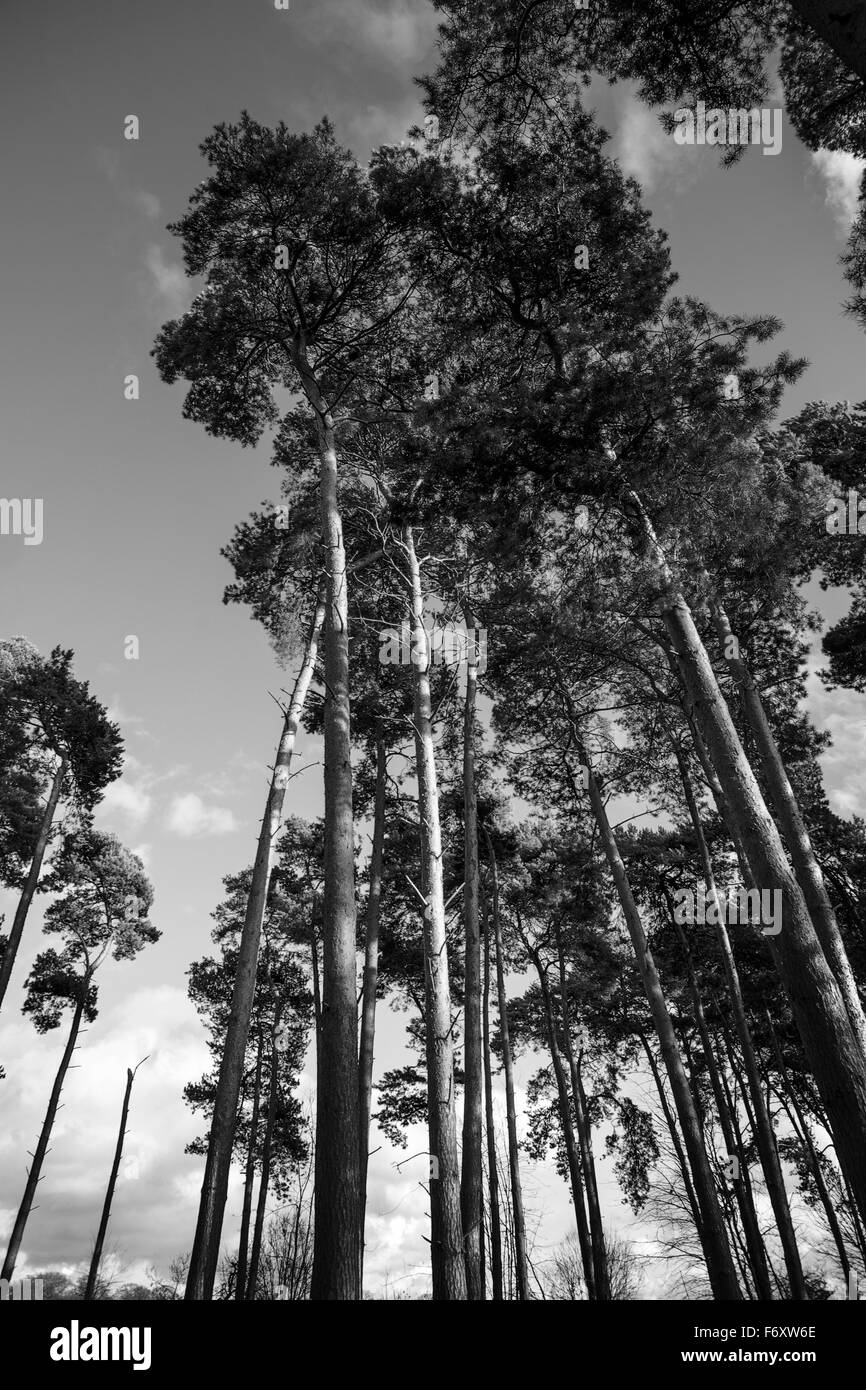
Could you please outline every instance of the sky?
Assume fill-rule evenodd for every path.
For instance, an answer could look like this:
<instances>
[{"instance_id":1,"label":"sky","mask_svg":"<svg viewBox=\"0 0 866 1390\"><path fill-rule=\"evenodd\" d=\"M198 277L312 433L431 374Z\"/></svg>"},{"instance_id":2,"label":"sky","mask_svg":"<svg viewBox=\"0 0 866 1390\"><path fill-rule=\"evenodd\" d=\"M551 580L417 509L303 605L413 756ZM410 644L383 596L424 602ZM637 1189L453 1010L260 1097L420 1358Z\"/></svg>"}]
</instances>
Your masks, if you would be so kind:
<instances>
[{"instance_id":1,"label":"sky","mask_svg":"<svg viewBox=\"0 0 866 1390\"><path fill-rule=\"evenodd\" d=\"M181 416L183 387L160 383L149 354L155 334L191 297L174 239L166 230L206 171L197 147L213 126L248 110L258 120L307 130L326 113L362 162L381 142L398 140L423 115L413 77L435 65L435 13L424 0L291 0L288 12L265 0L88 0L87 6L5 0L0 21L0 108L5 135L0 160L5 207L0 232L2 495L44 499L42 544L0 535L0 635L24 634L45 654L58 643L75 651L75 668L120 724L127 750L124 776L109 788L96 820L143 857L154 884L161 941L133 963L108 964L102 973L100 1015L82 1041L25 1241L20 1271L80 1267L89 1255L116 1134L126 1068L149 1054L135 1081L126 1164L112 1216L108 1247L123 1280L161 1269L191 1244L203 1165L182 1150L199 1127L182 1102L181 1087L207 1066L203 1035L186 995L184 970L210 948L210 913L221 898L221 878L252 860L279 720L272 696L291 683L245 610L220 603L231 569L219 554L240 519L278 493L266 442L253 451L211 438ZM731 171L720 168L713 148L677 146L625 83L611 90L597 83L590 92L614 156L640 182L656 223L669 233L679 292L697 294L725 313L771 312L785 323L777 344L810 359L808 371L786 398L786 415L813 399L861 399L863 341L840 307L846 291L838 260L855 206L860 166L848 156L808 153L785 121L778 157L752 147ZM10 1227L63 1042L60 1031L41 1037L9 1007L0 1026L0 1056L9 1076L0 1089L0 1240ZM376 1135L370 1182L367 1271L372 1288L423 1288L427 1279L427 1206L417 1167ZM824 763L833 808L846 816L866 811L856 757L866 723L864 698L821 688L816 654L809 683L812 717L835 737ZM541 1259L573 1228L565 1186L542 1165L527 1173L528 1205ZM305 735L297 755L308 770L290 784L290 814L320 813L321 745ZM378 1025L377 1068L401 1061L403 1019L383 1006ZM43 939L34 912L12 980L18 992ZM611 1214L620 1206L608 1159L601 1159L604 1202ZM239 1209L238 1183L230 1191L226 1230L233 1231ZM138 375L140 399L125 400L124 378ZM139 118L139 140L123 139L128 115ZM533 1067L530 1058L518 1067L521 1095ZM138 638L138 660L123 655L130 636Z\"/></svg>"}]
</instances>

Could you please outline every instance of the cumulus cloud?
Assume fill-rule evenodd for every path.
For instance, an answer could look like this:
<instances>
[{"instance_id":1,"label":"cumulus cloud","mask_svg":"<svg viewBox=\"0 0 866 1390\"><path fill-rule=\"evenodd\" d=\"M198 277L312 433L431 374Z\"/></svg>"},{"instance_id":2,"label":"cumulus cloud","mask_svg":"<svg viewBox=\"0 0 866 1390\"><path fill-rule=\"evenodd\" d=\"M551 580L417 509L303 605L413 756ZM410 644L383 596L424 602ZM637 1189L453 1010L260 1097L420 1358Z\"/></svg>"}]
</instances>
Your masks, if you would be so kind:
<instances>
[{"instance_id":1,"label":"cumulus cloud","mask_svg":"<svg viewBox=\"0 0 866 1390\"><path fill-rule=\"evenodd\" d=\"M188 793L174 797L168 814L167 827L184 838L221 835L233 832L238 828L234 815L228 808L207 805L197 793Z\"/></svg>"},{"instance_id":2,"label":"cumulus cloud","mask_svg":"<svg viewBox=\"0 0 866 1390\"><path fill-rule=\"evenodd\" d=\"M151 797L141 784L126 777L122 777L107 787L98 809L98 817L101 822L117 814L124 816L132 826L142 826L149 817L152 805Z\"/></svg>"},{"instance_id":3,"label":"cumulus cloud","mask_svg":"<svg viewBox=\"0 0 866 1390\"><path fill-rule=\"evenodd\" d=\"M825 203L832 211L839 233L843 236L847 236L857 215L861 181L866 165L865 161L845 151L821 149L811 154L811 166L823 182Z\"/></svg>"}]
</instances>

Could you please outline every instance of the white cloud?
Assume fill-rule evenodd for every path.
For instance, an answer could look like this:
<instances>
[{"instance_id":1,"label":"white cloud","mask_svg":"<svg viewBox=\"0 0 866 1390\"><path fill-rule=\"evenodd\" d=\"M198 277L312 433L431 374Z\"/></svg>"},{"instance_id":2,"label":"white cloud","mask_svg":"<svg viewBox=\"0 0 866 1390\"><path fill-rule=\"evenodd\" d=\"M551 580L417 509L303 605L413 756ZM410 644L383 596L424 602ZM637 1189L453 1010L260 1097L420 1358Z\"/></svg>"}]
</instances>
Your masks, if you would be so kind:
<instances>
[{"instance_id":1,"label":"white cloud","mask_svg":"<svg viewBox=\"0 0 866 1390\"><path fill-rule=\"evenodd\" d=\"M233 813L227 808L206 805L200 796L194 793L188 793L174 798L169 811L167 822L168 828L184 838L226 834L235 831L238 827Z\"/></svg>"},{"instance_id":2,"label":"white cloud","mask_svg":"<svg viewBox=\"0 0 866 1390\"><path fill-rule=\"evenodd\" d=\"M693 182L699 173L701 156L706 152L694 146L677 145L672 134L668 134L661 125L658 112L651 109L631 91L623 90L617 93L618 124L613 143L613 152L624 173L639 180L645 193L663 183L672 184L679 190Z\"/></svg>"},{"instance_id":3,"label":"white cloud","mask_svg":"<svg viewBox=\"0 0 866 1390\"><path fill-rule=\"evenodd\" d=\"M141 826L149 818L152 802L150 796L142 786L126 777L122 777L107 787L99 807L99 818L103 821L114 814L123 814L133 826Z\"/></svg>"},{"instance_id":4,"label":"white cloud","mask_svg":"<svg viewBox=\"0 0 866 1390\"><path fill-rule=\"evenodd\" d=\"M151 294L157 302L156 307L176 318L185 311L192 298L191 286L182 266L177 263L167 261L161 247L155 243L150 243L146 249L145 262Z\"/></svg>"},{"instance_id":5,"label":"white cloud","mask_svg":"<svg viewBox=\"0 0 866 1390\"><path fill-rule=\"evenodd\" d=\"M866 161L844 151L822 149L811 154L811 165L823 181L825 202L832 211L840 234L847 236L857 215L861 180L866 165Z\"/></svg>"}]
</instances>

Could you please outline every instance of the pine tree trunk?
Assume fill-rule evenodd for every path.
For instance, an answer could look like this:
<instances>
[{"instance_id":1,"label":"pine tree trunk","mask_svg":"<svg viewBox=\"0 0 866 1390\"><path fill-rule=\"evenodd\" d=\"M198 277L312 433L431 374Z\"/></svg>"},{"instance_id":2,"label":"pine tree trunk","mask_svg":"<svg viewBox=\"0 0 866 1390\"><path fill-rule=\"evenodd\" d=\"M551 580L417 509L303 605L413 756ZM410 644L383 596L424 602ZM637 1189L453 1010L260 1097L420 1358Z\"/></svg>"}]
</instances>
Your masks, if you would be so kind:
<instances>
[{"instance_id":1,"label":"pine tree trunk","mask_svg":"<svg viewBox=\"0 0 866 1390\"><path fill-rule=\"evenodd\" d=\"M502 1255L498 1171L493 1101L492 1068L490 1042L490 957L489 923L486 897L482 890L481 898L484 940L484 975L482 1020L485 1097L485 1119L488 1173L492 1294L494 1301L503 1301Z\"/></svg>"},{"instance_id":2,"label":"pine tree trunk","mask_svg":"<svg viewBox=\"0 0 866 1390\"><path fill-rule=\"evenodd\" d=\"M721 604L715 601L713 611L718 637L740 693L745 714L753 735L769 790L773 810L787 847L793 868L820 943L841 993L866 1066L866 1023L860 997L838 925L797 799L789 779L759 694L747 665L739 656L727 655L728 650L737 651L727 615Z\"/></svg>"},{"instance_id":3,"label":"pine tree trunk","mask_svg":"<svg viewBox=\"0 0 866 1390\"><path fill-rule=\"evenodd\" d=\"M703 1246L703 1221L691 1177L689 1166L675 1118L670 1107L656 1060L649 1042L644 1033L640 1031L638 1036L642 1045L652 1074L683 1182L684 1189L697 1235Z\"/></svg>"},{"instance_id":4,"label":"pine tree trunk","mask_svg":"<svg viewBox=\"0 0 866 1390\"><path fill-rule=\"evenodd\" d=\"M588 771L590 801L610 870L615 884L660 1045L692 1173L696 1197L701 1215L701 1240L713 1294L717 1300L740 1300L741 1294L700 1126L677 1041L657 970L595 776L590 767L588 755L581 741L579 745L582 760ZM580 733L575 725L575 736L580 740Z\"/></svg>"},{"instance_id":5,"label":"pine tree trunk","mask_svg":"<svg viewBox=\"0 0 866 1390\"><path fill-rule=\"evenodd\" d=\"M784 1254L792 1299L807 1300L808 1296L772 1125L764 1098L759 1070L746 1014L739 976L716 885L712 863L691 780L684 758L677 749L676 755L690 817L695 834L706 888L715 907L716 922L714 928L721 955L733 1011L735 1027L743 1059L754 1116L756 1142Z\"/></svg>"},{"instance_id":6,"label":"pine tree trunk","mask_svg":"<svg viewBox=\"0 0 866 1390\"><path fill-rule=\"evenodd\" d=\"M314 1257L311 1296L313 1300L357 1300L360 1296L360 1240L356 922L350 716L348 604L346 560L339 506L333 420L314 383L306 375L305 388L315 411L319 445L321 525L327 556L328 594L324 642L325 668L324 743L325 776L322 1015L316 1125Z\"/></svg>"},{"instance_id":7,"label":"pine tree trunk","mask_svg":"<svg viewBox=\"0 0 866 1390\"><path fill-rule=\"evenodd\" d=\"M556 938L559 967L564 1046L570 1074L576 1126L585 1185L591 1242L595 1295L599 1301L609 1301L611 1297L603 1226L599 1200L590 1128L582 1082L572 1040L568 981L560 929L557 924Z\"/></svg>"},{"instance_id":8,"label":"pine tree trunk","mask_svg":"<svg viewBox=\"0 0 866 1390\"><path fill-rule=\"evenodd\" d=\"M0 964L0 1008L3 1002L22 937L24 926L37 886L64 778L68 765L68 759L63 757L56 769L38 833L31 862Z\"/></svg>"},{"instance_id":9,"label":"pine tree trunk","mask_svg":"<svg viewBox=\"0 0 866 1390\"><path fill-rule=\"evenodd\" d=\"M529 950L537 972L544 1006L549 1049L557 1087L558 1103L568 1165L581 1258L588 1300L595 1301L597 1297L592 1245L589 1232L579 1154L575 1138L570 1095L556 1033L556 1029L546 971L537 952Z\"/></svg>"},{"instance_id":10,"label":"pine tree trunk","mask_svg":"<svg viewBox=\"0 0 866 1390\"><path fill-rule=\"evenodd\" d=\"M110 1216L110 1212L122 1155L134 1075L132 1070L128 1069L117 1142L112 1166L84 1294L85 1301L95 1298L100 1263Z\"/></svg>"},{"instance_id":11,"label":"pine tree trunk","mask_svg":"<svg viewBox=\"0 0 866 1390\"><path fill-rule=\"evenodd\" d=\"M518 1301L529 1301L528 1265L524 1206L520 1172L515 1093L513 1056L511 1047L504 973L504 964L496 856L488 829L484 825L483 830L491 875L492 901L492 915L496 956L497 993L506 1093L506 1106L511 1194L514 1222L515 1274Z\"/></svg>"},{"instance_id":12,"label":"pine tree trunk","mask_svg":"<svg viewBox=\"0 0 866 1390\"><path fill-rule=\"evenodd\" d=\"M36 1149L33 1155L23 1196L14 1223L0 1278L11 1281L24 1233L41 1175L41 1171L47 1151L62 1089L76 1045L89 984L89 975L81 980L81 990L74 1012L66 1044L52 1088L48 1105Z\"/></svg>"},{"instance_id":13,"label":"pine tree trunk","mask_svg":"<svg viewBox=\"0 0 866 1390\"><path fill-rule=\"evenodd\" d=\"M467 610L464 615L468 641L466 691L464 706L463 752L464 812L464 888L463 892L465 943L464 1008L464 1105L462 1139L461 1205L466 1267L467 1297L472 1301L484 1300L485 1292L482 1268L483 1194L482 1122L483 1068L481 1042L481 949L479 915L479 862L474 740L477 681L477 651L473 615Z\"/></svg>"},{"instance_id":14,"label":"pine tree trunk","mask_svg":"<svg viewBox=\"0 0 866 1390\"><path fill-rule=\"evenodd\" d=\"M779 1082L776 1087L794 1132L800 1140L839 1256L844 1280L847 1286L850 1269L850 1261L847 1250L814 1145L808 1123L791 1084L790 1080L769 1010L765 1010L776 1059Z\"/></svg>"},{"instance_id":15,"label":"pine tree trunk","mask_svg":"<svg viewBox=\"0 0 866 1390\"><path fill-rule=\"evenodd\" d=\"M255 1297L266 1210L270 1171L273 1131L275 1122L279 1087L279 1069L278 1032L282 1010L279 1006L275 1012L270 1064L269 1096L262 1152L261 1169L246 1294L247 1301L254 1301Z\"/></svg>"},{"instance_id":16,"label":"pine tree trunk","mask_svg":"<svg viewBox=\"0 0 866 1390\"><path fill-rule=\"evenodd\" d=\"M866 1212L866 1167L861 1160L866 1148L866 1072L857 1037L852 1029L844 1001L818 939L801 892L788 863L779 833L767 810L756 779L746 757L685 598L675 584L663 552L637 496L630 499L639 516L644 550L658 572L660 611L673 648L680 678L727 802L728 811L739 833L755 879L761 889L782 892L783 923L774 954L812 1072L827 1111L839 1160L862 1212Z\"/></svg>"},{"instance_id":17,"label":"pine tree trunk","mask_svg":"<svg viewBox=\"0 0 866 1390\"><path fill-rule=\"evenodd\" d=\"M673 917L673 904L665 887L665 893L681 946L699 1034L701 1040L720 1125L728 1156L737 1158L740 1170L739 1177L733 1180L733 1189L739 1209L748 1253L749 1262L759 1299L769 1300L773 1298L764 1244L754 1206L745 1153L735 1129L728 1098L724 1091L712 1042L707 1024L691 951L682 928Z\"/></svg>"},{"instance_id":18,"label":"pine tree trunk","mask_svg":"<svg viewBox=\"0 0 866 1390\"><path fill-rule=\"evenodd\" d=\"M275 761L267 803L261 827L241 937L231 1008L215 1098L198 1216L185 1293L187 1300L210 1300L213 1294L232 1157L236 1120L255 986L260 941L270 879L274 843L280 828L283 805L297 734L315 666L318 644L325 617L325 602L320 590L304 658L296 680Z\"/></svg>"},{"instance_id":19,"label":"pine tree trunk","mask_svg":"<svg viewBox=\"0 0 866 1390\"><path fill-rule=\"evenodd\" d=\"M379 946L379 933L385 825L387 755L384 739L379 735L376 744L376 775L373 831L366 917L365 950L359 1054L359 1179L360 1201L360 1279L363 1290L363 1270L367 1181L373 1086L373 1073Z\"/></svg>"},{"instance_id":20,"label":"pine tree trunk","mask_svg":"<svg viewBox=\"0 0 866 1390\"><path fill-rule=\"evenodd\" d=\"M235 1301L244 1301L246 1297L249 1235L252 1205L252 1194L254 1185L256 1152L258 1133L262 1064L262 1035L259 1029L253 1092L253 1103L245 1175L241 1225L236 1272Z\"/></svg>"},{"instance_id":21,"label":"pine tree trunk","mask_svg":"<svg viewBox=\"0 0 866 1390\"><path fill-rule=\"evenodd\" d=\"M423 926L429 1140L432 1171L430 1185L431 1225L432 1294L434 1301L467 1299L466 1276L460 1206L460 1175L454 1085L453 1051L438 788L433 737L429 644L424 626L424 604L420 570L411 526L403 529L403 543L408 565L412 635L413 700L422 860L422 890L425 901Z\"/></svg>"}]
</instances>

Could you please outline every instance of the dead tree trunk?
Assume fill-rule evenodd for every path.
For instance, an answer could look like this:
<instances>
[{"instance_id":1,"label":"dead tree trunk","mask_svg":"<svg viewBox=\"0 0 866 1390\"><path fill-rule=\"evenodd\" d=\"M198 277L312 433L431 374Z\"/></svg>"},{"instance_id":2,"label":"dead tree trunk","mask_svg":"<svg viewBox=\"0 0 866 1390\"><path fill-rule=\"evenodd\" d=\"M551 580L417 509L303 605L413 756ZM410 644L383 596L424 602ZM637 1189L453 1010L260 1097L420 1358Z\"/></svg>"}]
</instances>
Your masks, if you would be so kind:
<instances>
[{"instance_id":1,"label":"dead tree trunk","mask_svg":"<svg viewBox=\"0 0 866 1390\"><path fill-rule=\"evenodd\" d=\"M84 1300L92 1300L95 1296L98 1276L116 1183L122 1157L132 1086L137 1068L127 1070L127 1079L122 1107L120 1124L114 1157L93 1253L84 1295Z\"/></svg>"}]
</instances>

